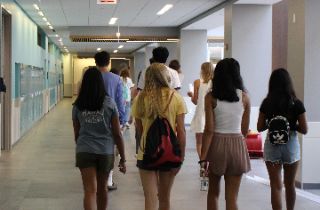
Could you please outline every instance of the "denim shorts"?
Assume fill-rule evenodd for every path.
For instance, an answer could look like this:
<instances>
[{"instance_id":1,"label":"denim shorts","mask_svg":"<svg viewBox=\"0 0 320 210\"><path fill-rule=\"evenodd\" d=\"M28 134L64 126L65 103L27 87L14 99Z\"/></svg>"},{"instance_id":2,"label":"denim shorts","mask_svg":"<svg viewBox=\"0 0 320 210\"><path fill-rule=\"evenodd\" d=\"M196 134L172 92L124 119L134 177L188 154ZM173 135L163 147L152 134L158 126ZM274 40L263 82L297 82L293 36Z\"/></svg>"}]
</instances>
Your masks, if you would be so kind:
<instances>
[{"instance_id":1,"label":"denim shorts","mask_svg":"<svg viewBox=\"0 0 320 210\"><path fill-rule=\"evenodd\" d=\"M269 162L281 164L291 164L296 162L300 160L300 145L298 139L297 132L293 131L295 132L290 132L290 140L286 143L288 144L280 145L272 145L268 139L268 136L264 144L264 161Z\"/></svg>"}]
</instances>

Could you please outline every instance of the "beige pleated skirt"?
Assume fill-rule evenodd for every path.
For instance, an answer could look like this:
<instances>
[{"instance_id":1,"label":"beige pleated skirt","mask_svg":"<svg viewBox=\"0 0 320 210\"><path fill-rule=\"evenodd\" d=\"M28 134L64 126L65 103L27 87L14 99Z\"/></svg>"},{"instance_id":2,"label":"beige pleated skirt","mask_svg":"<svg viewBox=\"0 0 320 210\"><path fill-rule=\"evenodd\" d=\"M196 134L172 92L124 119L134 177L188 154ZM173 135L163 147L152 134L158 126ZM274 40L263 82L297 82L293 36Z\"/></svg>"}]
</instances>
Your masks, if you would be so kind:
<instances>
[{"instance_id":1,"label":"beige pleated skirt","mask_svg":"<svg viewBox=\"0 0 320 210\"><path fill-rule=\"evenodd\" d=\"M226 175L233 176L237 176L247 172L251 170L250 160L246 144L244 139L241 134L225 134L215 133L207 155L207 160L210 162L209 167L209 172L215 175L220 176Z\"/></svg>"}]
</instances>

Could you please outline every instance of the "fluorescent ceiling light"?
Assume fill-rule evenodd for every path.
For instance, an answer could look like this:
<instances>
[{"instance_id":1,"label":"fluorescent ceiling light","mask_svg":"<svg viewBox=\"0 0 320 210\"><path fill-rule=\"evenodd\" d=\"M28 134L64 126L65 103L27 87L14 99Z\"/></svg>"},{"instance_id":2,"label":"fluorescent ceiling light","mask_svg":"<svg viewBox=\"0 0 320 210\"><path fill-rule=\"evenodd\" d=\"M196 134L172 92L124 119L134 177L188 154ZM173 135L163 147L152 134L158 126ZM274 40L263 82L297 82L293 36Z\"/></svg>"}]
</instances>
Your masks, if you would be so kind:
<instances>
[{"instance_id":1,"label":"fluorescent ceiling light","mask_svg":"<svg viewBox=\"0 0 320 210\"><path fill-rule=\"evenodd\" d=\"M117 22L118 18L114 17L110 19L109 24L112 25L113 25Z\"/></svg>"},{"instance_id":2,"label":"fluorescent ceiling light","mask_svg":"<svg viewBox=\"0 0 320 210\"><path fill-rule=\"evenodd\" d=\"M101 51L101 48L97 48L97 51Z\"/></svg>"},{"instance_id":3,"label":"fluorescent ceiling light","mask_svg":"<svg viewBox=\"0 0 320 210\"><path fill-rule=\"evenodd\" d=\"M56 33L55 37L59 37L58 33L57 35Z\"/></svg>"},{"instance_id":4,"label":"fluorescent ceiling light","mask_svg":"<svg viewBox=\"0 0 320 210\"><path fill-rule=\"evenodd\" d=\"M51 26L50 22L46 22L47 25L50 26Z\"/></svg>"},{"instance_id":5,"label":"fluorescent ceiling light","mask_svg":"<svg viewBox=\"0 0 320 210\"><path fill-rule=\"evenodd\" d=\"M166 4L161 10L157 12L157 15L162 15L171 9L173 6L172 4Z\"/></svg>"},{"instance_id":6,"label":"fluorescent ceiling light","mask_svg":"<svg viewBox=\"0 0 320 210\"><path fill-rule=\"evenodd\" d=\"M125 42L132 43L174 43L178 41L172 41L174 40L170 41L171 40L163 41L154 41L148 40L144 41L140 40L142 41L136 40L132 40L134 41L127 41Z\"/></svg>"},{"instance_id":7,"label":"fluorescent ceiling light","mask_svg":"<svg viewBox=\"0 0 320 210\"><path fill-rule=\"evenodd\" d=\"M46 22L48 21L46 17L41 18Z\"/></svg>"},{"instance_id":8,"label":"fluorescent ceiling light","mask_svg":"<svg viewBox=\"0 0 320 210\"><path fill-rule=\"evenodd\" d=\"M57 41L62 42L62 38L61 38Z\"/></svg>"},{"instance_id":9,"label":"fluorescent ceiling light","mask_svg":"<svg viewBox=\"0 0 320 210\"><path fill-rule=\"evenodd\" d=\"M37 4L33 4L33 6L36 10L40 10L39 6Z\"/></svg>"},{"instance_id":10,"label":"fluorescent ceiling light","mask_svg":"<svg viewBox=\"0 0 320 210\"><path fill-rule=\"evenodd\" d=\"M44 17L44 13L41 11L39 11L38 14L43 17Z\"/></svg>"},{"instance_id":11,"label":"fluorescent ceiling light","mask_svg":"<svg viewBox=\"0 0 320 210\"><path fill-rule=\"evenodd\" d=\"M110 38L111 39L103 38L97 38L93 39L90 40L94 41L119 41L117 40L122 41L127 41L130 39L124 39L126 38L121 39L113 38L114 39Z\"/></svg>"},{"instance_id":12,"label":"fluorescent ceiling light","mask_svg":"<svg viewBox=\"0 0 320 210\"><path fill-rule=\"evenodd\" d=\"M116 53L119 51L117 50L112 51L115 53Z\"/></svg>"},{"instance_id":13,"label":"fluorescent ceiling light","mask_svg":"<svg viewBox=\"0 0 320 210\"><path fill-rule=\"evenodd\" d=\"M174 41L178 42L179 40L180 39L172 38L167 38L168 41Z\"/></svg>"},{"instance_id":14,"label":"fluorescent ceiling light","mask_svg":"<svg viewBox=\"0 0 320 210\"><path fill-rule=\"evenodd\" d=\"M124 47L124 45L120 45L118 48L120 49Z\"/></svg>"},{"instance_id":15,"label":"fluorescent ceiling light","mask_svg":"<svg viewBox=\"0 0 320 210\"><path fill-rule=\"evenodd\" d=\"M53 28L50 24L50 26L48 26L52 31L53 29Z\"/></svg>"}]
</instances>

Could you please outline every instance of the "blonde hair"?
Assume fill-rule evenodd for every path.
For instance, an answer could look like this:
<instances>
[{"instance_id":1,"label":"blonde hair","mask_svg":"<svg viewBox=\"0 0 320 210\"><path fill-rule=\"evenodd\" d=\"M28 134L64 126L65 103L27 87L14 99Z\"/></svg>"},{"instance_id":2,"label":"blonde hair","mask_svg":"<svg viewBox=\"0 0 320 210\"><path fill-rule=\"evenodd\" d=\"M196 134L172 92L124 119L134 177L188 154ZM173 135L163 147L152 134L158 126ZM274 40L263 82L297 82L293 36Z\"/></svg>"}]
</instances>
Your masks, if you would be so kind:
<instances>
[{"instance_id":1,"label":"blonde hair","mask_svg":"<svg viewBox=\"0 0 320 210\"><path fill-rule=\"evenodd\" d=\"M150 118L158 115L162 116L163 108L163 101L169 101L164 99L164 97L169 99L170 91L162 92L163 88L170 90L169 83L170 77L166 66L162 64L158 63L152 63L147 69L145 75L145 85L137 100L137 111L138 117L144 118L145 117ZM149 100L149 107L145 107L145 100Z\"/></svg>"},{"instance_id":2,"label":"blonde hair","mask_svg":"<svg viewBox=\"0 0 320 210\"><path fill-rule=\"evenodd\" d=\"M201 65L201 71L200 76L203 81L205 82L203 83L208 83L213 77L214 71L214 67L212 63L210 62L206 62Z\"/></svg>"}]
</instances>

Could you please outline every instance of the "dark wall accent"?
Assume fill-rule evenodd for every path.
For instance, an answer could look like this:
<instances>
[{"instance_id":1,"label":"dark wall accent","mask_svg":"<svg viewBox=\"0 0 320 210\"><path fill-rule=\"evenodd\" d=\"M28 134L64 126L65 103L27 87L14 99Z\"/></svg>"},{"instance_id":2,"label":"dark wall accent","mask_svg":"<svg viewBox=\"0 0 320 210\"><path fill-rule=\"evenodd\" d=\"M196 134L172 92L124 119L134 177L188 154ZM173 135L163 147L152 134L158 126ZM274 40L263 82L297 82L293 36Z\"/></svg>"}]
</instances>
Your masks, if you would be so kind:
<instances>
[{"instance_id":1,"label":"dark wall accent","mask_svg":"<svg viewBox=\"0 0 320 210\"><path fill-rule=\"evenodd\" d=\"M273 30L272 34L273 38L272 49L272 69L281 68L287 68L287 61L288 39L288 0L282 0L282 1L274 5L273 6L273 21L272 19L273 25Z\"/></svg>"}]
</instances>

